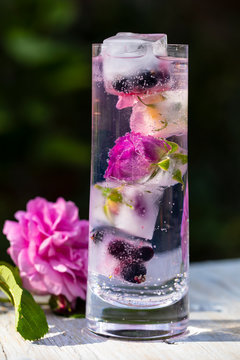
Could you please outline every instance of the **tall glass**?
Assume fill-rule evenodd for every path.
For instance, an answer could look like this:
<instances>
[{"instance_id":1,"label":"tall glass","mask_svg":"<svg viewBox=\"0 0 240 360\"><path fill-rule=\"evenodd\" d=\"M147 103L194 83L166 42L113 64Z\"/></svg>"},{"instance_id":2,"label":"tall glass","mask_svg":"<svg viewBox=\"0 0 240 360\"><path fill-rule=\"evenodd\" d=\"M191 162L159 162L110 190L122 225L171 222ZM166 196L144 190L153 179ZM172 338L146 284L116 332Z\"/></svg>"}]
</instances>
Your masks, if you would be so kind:
<instances>
[{"instance_id":1,"label":"tall glass","mask_svg":"<svg viewBox=\"0 0 240 360\"><path fill-rule=\"evenodd\" d=\"M140 339L163 338L169 337L185 332L188 320L188 196L187 173L187 117L188 45L167 45L167 53L161 56L155 56L154 69L141 65L142 70L133 70L134 66L127 66L138 57L120 57L113 45L106 50L103 44L93 44L92 99L92 156L90 210L89 268L87 302L87 323L90 330L100 334L109 336ZM144 57L140 52L139 57L144 64ZM119 70L116 62L119 56Z\"/></svg>"}]
</instances>

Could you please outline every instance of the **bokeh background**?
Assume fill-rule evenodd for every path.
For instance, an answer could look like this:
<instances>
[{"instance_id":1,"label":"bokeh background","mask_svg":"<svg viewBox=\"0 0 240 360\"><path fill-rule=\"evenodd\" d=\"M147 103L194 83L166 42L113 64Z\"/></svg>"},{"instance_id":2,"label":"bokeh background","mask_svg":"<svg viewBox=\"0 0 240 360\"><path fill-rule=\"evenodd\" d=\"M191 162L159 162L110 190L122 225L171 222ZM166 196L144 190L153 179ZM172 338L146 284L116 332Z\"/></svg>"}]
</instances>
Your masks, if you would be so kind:
<instances>
[{"instance_id":1,"label":"bokeh background","mask_svg":"<svg viewBox=\"0 0 240 360\"><path fill-rule=\"evenodd\" d=\"M129 31L143 33L166 32L170 43L186 43L190 45L189 117L190 183L190 214L191 260L196 261L211 259L240 257L240 212L239 189L240 178L239 153L240 121L239 116L240 96L239 92L240 68L237 49L240 42L239 13L239 2L230 0L226 2L204 0L198 1L176 0L0 0L0 224L1 230L5 219L12 219L17 210L24 209L28 200L37 196L42 196L54 202L59 195L78 204L81 218L88 218L91 124L91 43L98 42L120 31ZM9 260L6 250L8 243L0 231L0 259Z\"/></svg>"}]
</instances>

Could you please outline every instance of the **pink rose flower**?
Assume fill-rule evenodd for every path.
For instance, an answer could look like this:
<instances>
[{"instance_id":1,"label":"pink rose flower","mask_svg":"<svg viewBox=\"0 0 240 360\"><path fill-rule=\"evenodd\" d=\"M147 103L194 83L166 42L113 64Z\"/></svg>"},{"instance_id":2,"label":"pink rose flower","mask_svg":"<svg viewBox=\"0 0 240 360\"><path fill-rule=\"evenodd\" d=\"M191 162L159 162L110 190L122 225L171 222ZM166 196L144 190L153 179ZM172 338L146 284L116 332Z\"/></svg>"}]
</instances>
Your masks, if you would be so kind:
<instances>
[{"instance_id":1,"label":"pink rose flower","mask_svg":"<svg viewBox=\"0 0 240 360\"><path fill-rule=\"evenodd\" d=\"M11 247L7 250L14 262L19 268L24 287L30 291L37 294L42 294L65 295L70 302L78 296L85 300L86 294L87 267L88 247L88 232L89 228L88 221L84 220L79 220L78 209L74 203L60 198L55 203L49 202L43 198L38 197L29 201L27 205L27 211L18 211L15 215L17 221L6 221L4 225L3 232L10 242Z\"/></svg>"},{"instance_id":2,"label":"pink rose flower","mask_svg":"<svg viewBox=\"0 0 240 360\"><path fill-rule=\"evenodd\" d=\"M156 166L156 163L160 161L161 159L171 148L164 140L157 139L151 136L144 136L139 133L130 132L116 140L115 145L110 151L109 154L108 167L105 173L104 177L108 179L109 178L130 182L134 182L142 178L147 175L150 175Z\"/></svg>"}]
</instances>

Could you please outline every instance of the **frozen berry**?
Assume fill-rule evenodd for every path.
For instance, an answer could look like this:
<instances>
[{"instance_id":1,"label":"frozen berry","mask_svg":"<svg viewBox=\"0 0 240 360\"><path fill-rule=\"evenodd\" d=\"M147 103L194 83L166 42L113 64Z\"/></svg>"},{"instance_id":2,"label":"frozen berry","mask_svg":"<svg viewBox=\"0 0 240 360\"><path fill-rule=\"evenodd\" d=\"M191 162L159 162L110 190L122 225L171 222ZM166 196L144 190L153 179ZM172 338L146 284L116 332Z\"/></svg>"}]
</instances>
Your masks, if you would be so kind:
<instances>
[{"instance_id":1,"label":"frozen berry","mask_svg":"<svg viewBox=\"0 0 240 360\"><path fill-rule=\"evenodd\" d=\"M112 84L113 88L119 92L122 92L127 94L133 90L133 89L130 78L124 78L126 77L119 79L113 82Z\"/></svg>"},{"instance_id":2,"label":"frozen berry","mask_svg":"<svg viewBox=\"0 0 240 360\"><path fill-rule=\"evenodd\" d=\"M108 250L111 255L120 260L124 260L128 258L131 258L133 253L135 249L132 245L122 240L115 240L109 243Z\"/></svg>"},{"instance_id":3,"label":"frozen berry","mask_svg":"<svg viewBox=\"0 0 240 360\"><path fill-rule=\"evenodd\" d=\"M136 76L133 81L133 87L137 90L142 90L154 87L156 84L157 86L158 79L157 75L155 72L147 71L142 73L141 74Z\"/></svg>"},{"instance_id":4,"label":"frozen berry","mask_svg":"<svg viewBox=\"0 0 240 360\"><path fill-rule=\"evenodd\" d=\"M149 246L144 246L140 248L139 247L137 254L138 259L144 261L148 261L153 257L154 253L153 249Z\"/></svg>"},{"instance_id":5,"label":"frozen berry","mask_svg":"<svg viewBox=\"0 0 240 360\"><path fill-rule=\"evenodd\" d=\"M157 71L159 72L151 71L145 71L141 73L134 76L127 77L123 77L114 81L112 84L113 88L119 92L122 92L126 94L137 92L137 93L142 92L155 86L159 84L161 85L166 83L168 82L170 78L170 74L166 71Z\"/></svg>"},{"instance_id":6,"label":"frozen berry","mask_svg":"<svg viewBox=\"0 0 240 360\"><path fill-rule=\"evenodd\" d=\"M95 244L100 242L102 241L104 236L104 232L102 231L97 230L93 232L92 233L90 237L93 241Z\"/></svg>"},{"instance_id":7,"label":"frozen berry","mask_svg":"<svg viewBox=\"0 0 240 360\"><path fill-rule=\"evenodd\" d=\"M125 280L132 283L141 283L145 281L146 279L146 268L143 263L134 262L132 263L128 263L124 265L122 269L121 274L124 279Z\"/></svg>"}]
</instances>

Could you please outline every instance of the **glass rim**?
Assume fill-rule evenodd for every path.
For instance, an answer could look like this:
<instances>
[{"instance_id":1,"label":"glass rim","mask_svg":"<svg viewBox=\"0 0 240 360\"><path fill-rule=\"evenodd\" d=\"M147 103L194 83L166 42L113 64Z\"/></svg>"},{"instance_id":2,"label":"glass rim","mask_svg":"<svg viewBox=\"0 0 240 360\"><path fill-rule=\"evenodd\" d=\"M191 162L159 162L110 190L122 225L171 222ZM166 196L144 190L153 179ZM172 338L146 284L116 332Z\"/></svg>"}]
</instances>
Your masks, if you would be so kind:
<instances>
[{"instance_id":1,"label":"glass rim","mask_svg":"<svg viewBox=\"0 0 240 360\"><path fill-rule=\"evenodd\" d=\"M174 43L176 44L167 44L167 48L169 46L176 46L174 47L179 46L188 48L189 46L189 44L178 44ZM92 43L92 47L103 45L105 43Z\"/></svg>"},{"instance_id":2,"label":"glass rim","mask_svg":"<svg viewBox=\"0 0 240 360\"><path fill-rule=\"evenodd\" d=\"M189 45L187 44L167 44L166 51L167 49L167 54L166 54L159 56L159 58L166 59L176 58L180 59L181 58L187 60L188 60L189 52ZM103 50L104 43L93 43L92 45L92 49L93 57L100 55L102 48ZM111 45L113 48L118 46L118 44L111 44ZM126 58L130 58L132 57L128 57Z\"/></svg>"}]
</instances>

